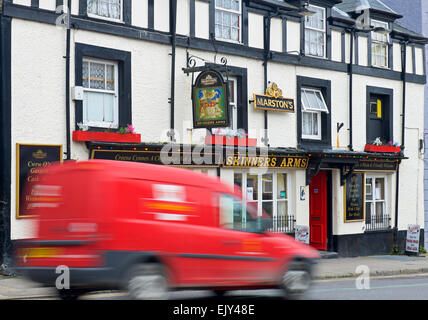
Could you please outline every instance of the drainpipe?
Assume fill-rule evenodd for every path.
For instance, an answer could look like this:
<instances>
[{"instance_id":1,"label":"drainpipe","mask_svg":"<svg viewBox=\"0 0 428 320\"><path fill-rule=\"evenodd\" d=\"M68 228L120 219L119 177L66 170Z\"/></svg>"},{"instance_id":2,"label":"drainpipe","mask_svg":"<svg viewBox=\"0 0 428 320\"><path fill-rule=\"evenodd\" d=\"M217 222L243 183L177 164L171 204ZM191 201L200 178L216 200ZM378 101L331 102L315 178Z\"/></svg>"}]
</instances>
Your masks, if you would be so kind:
<instances>
[{"instance_id":1,"label":"drainpipe","mask_svg":"<svg viewBox=\"0 0 428 320\"><path fill-rule=\"evenodd\" d=\"M266 93L266 90L268 86L268 61L270 58L270 42L271 20L272 16L270 13L266 16L264 16L264 52L265 50L264 57L264 64L263 62L264 70L264 90ZM266 146L269 146L268 129L268 114L267 110L264 110L264 131L265 129L264 138L263 137L262 140Z\"/></svg>"},{"instance_id":2,"label":"drainpipe","mask_svg":"<svg viewBox=\"0 0 428 320\"><path fill-rule=\"evenodd\" d=\"M353 69L354 49L355 29L351 29L350 32L350 61L348 66L349 78L349 146L348 146L350 151L353 151Z\"/></svg>"},{"instance_id":3,"label":"drainpipe","mask_svg":"<svg viewBox=\"0 0 428 320\"><path fill-rule=\"evenodd\" d=\"M65 94L66 102L66 150L67 148L66 155L66 160L71 160L71 141L70 135L71 131L70 126L70 57L71 37L70 22L71 24L70 17L71 19L70 10L69 2L68 0L67 8L66 35L66 57L65 55L66 63L66 86L65 90L66 90Z\"/></svg>"},{"instance_id":4,"label":"drainpipe","mask_svg":"<svg viewBox=\"0 0 428 320\"><path fill-rule=\"evenodd\" d=\"M174 123L175 113L175 78L176 56L176 28L177 0L170 0L170 28L172 48L171 59L171 96L169 101L171 105L170 116L170 127L169 136L172 142L175 141Z\"/></svg>"},{"instance_id":5,"label":"drainpipe","mask_svg":"<svg viewBox=\"0 0 428 320\"><path fill-rule=\"evenodd\" d=\"M402 41L401 44L402 73L403 92L402 97L402 131L401 154L405 148L405 122L406 100L406 82L407 78L406 73L407 63L407 45L408 41ZM398 245L398 215L399 193L399 163L397 167L396 178L396 188L395 211L394 235L394 245Z\"/></svg>"}]
</instances>

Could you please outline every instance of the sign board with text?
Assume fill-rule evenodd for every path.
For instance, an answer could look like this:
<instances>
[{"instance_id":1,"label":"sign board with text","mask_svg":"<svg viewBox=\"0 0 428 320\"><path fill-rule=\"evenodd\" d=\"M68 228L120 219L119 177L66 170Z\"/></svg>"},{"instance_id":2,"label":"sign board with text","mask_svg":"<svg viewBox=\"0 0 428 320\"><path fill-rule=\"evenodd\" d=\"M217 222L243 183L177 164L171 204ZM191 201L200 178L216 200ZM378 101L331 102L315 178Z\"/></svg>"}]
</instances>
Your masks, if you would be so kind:
<instances>
[{"instance_id":1,"label":"sign board with text","mask_svg":"<svg viewBox=\"0 0 428 320\"><path fill-rule=\"evenodd\" d=\"M45 168L57 162L62 162L62 145L50 145L28 144L21 144L17 143L16 146L16 218L26 218L30 217L23 206L23 202L24 198L23 194L26 183L37 182L38 178L37 176L41 169Z\"/></svg>"},{"instance_id":2,"label":"sign board with text","mask_svg":"<svg viewBox=\"0 0 428 320\"><path fill-rule=\"evenodd\" d=\"M420 230L420 226L415 224L411 225L408 225L407 233L406 238L406 250L404 251L408 252L419 253L419 248Z\"/></svg>"},{"instance_id":3,"label":"sign board with text","mask_svg":"<svg viewBox=\"0 0 428 320\"><path fill-rule=\"evenodd\" d=\"M365 201L364 184L365 180L364 173L352 173L347 179L344 188L344 218L345 222L351 222L364 221L365 217Z\"/></svg>"},{"instance_id":4,"label":"sign board with text","mask_svg":"<svg viewBox=\"0 0 428 320\"><path fill-rule=\"evenodd\" d=\"M296 240L304 243L309 244L309 226L306 226L296 225L295 230L295 238Z\"/></svg>"}]
</instances>

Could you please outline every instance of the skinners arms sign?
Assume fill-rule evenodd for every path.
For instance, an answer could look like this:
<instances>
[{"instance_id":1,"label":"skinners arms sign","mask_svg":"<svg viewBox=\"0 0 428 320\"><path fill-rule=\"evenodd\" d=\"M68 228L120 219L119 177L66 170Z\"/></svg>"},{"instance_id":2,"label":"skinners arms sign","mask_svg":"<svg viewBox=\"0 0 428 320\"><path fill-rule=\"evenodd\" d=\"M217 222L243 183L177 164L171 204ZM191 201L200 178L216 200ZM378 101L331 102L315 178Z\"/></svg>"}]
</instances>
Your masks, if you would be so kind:
<instances>
[{"instance_id":1,"label":"skinners arms sign","mask_svg":"<svg viewBox=\"0 0 428 320\"><path fill-rule=\"evenodd\" d=\"M264 110L276 111L287 112L294 112L295 110L294 103L294 99L284 98L282 96L282 90L278 88L277 83L272 83L266 90L266 95L260 95L254 94L254 105L255 109Z\"/></svg>"}]
</instances>

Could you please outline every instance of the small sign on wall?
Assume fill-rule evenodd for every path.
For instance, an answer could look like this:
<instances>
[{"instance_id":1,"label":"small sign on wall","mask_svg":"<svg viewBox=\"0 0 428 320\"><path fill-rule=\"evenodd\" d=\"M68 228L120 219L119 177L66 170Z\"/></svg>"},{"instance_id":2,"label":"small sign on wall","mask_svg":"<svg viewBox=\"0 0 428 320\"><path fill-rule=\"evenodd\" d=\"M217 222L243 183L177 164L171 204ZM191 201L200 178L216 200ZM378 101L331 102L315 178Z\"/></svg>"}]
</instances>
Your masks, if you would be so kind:
<instances>
[{"instance_id":1,"label":"small sign on wall","mask_svg":"<svg viewBox=\"0 0 428 320\"><path fill-rule=\"evenodd\" d=\"M406 238L406 252L419 253L419 248L420 230L420 226L415 224L408 225L408 226Z\"/></svg>"},{"instance_id":2,"label":"small sign on wall","mask_svg":"<svg viewBox=\"0 0 428 320\"><path fill-rule=\"evenodd\" d=\"M309 226L297 226L296 224L295 231L295 238L296 240L304 243L309 244L309 235L310 229L309 231Z\"/></svg>"},{"instance_id":3,"label":"small sign on wall","mask_svg":"<svg viewBox=\"0 0 428 320\"><path fill-rule=\"evenodd\" d=\"M17 143L16 146L16 218L27 218L32 217L26 211L23 205L24 196L23 194L26 183L37 182L37 175L40 171L42 169L56 162L62 162L62 145L49 145L27 144L21 144Z\"/></svg>"}]
</instances>

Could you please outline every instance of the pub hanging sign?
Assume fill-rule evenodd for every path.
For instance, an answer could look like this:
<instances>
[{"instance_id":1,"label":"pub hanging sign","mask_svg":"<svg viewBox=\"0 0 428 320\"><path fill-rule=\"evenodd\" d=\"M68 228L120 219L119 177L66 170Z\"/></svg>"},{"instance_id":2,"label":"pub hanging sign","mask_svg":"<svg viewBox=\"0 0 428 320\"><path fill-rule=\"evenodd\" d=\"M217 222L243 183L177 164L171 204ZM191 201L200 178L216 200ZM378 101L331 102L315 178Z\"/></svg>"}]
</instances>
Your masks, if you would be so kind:
<instances>
[{"instance_id":1,"label":"pub hanging sign","mask_svg":"<svg viewBox=\"0 0 428 320\"><path fill-rule=\"evenodd\" d=\"M286 98L282 97L282 90L278 88L277 83L272 83L266 90L266 95L260 95L254 94L254 109L273 111L288 112L294 112L295 110L294 103L294 99Z\"/></svg>"},{"instance_id":2,"label":"pub hanging sign","mask_svg":"<svg viewBox=\"0 0 428 320\"><path fill-rule=\"evenodd\" d=\"M193 87L193 128L208 128L227 127L230 125L230 121L228 103L228 95L227 88L222 76L219 72L210 69L202 72L198 76Z\"/></svg>"}]
</instances>

